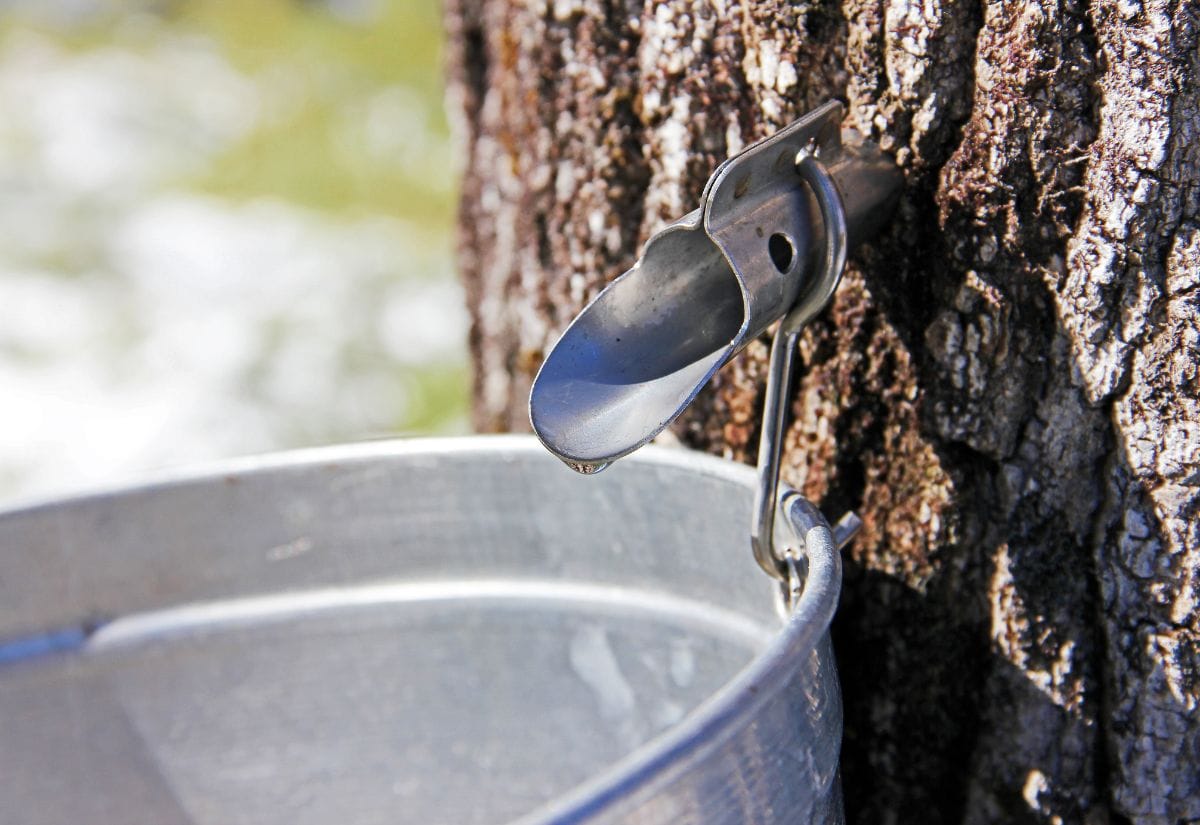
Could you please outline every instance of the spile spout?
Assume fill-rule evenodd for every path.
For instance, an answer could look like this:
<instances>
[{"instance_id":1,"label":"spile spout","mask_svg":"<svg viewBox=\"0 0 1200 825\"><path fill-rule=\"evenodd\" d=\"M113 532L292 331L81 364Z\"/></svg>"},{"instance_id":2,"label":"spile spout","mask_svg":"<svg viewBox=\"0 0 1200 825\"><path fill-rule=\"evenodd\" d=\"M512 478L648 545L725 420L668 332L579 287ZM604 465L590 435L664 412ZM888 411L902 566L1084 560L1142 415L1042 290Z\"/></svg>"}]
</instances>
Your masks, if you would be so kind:
<instances>
[{"instance_id":1,"label":"spile spout","mask_svg":"<svg viewBox=\"0 0 1200 825\"><path fill-rule=\"evenodd\" d=\"M867 226L885 217L901 181L897 168L876 147L841 133L842 105L833 101L724 162L708 180L699 208L650 238L638 263L608 286L576 318L549 353L533 384L530 401L531 424L545 446L570 466L590 473L646 444L672 422L728 359L802 300L821 253L824 224L813 194L796 170L801 155L818 157L840 192L850 243L862 237Z\"/></svg>"}]
</instances>

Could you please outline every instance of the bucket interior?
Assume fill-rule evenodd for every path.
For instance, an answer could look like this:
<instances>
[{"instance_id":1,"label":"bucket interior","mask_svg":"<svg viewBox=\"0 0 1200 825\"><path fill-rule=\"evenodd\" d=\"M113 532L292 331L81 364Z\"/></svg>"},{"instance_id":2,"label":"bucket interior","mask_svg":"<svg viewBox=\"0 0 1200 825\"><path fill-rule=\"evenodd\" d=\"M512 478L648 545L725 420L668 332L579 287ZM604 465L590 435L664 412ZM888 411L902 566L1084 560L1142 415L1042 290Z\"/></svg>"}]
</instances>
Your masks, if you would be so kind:
<instances>
[{"instance_id":1,"label":"bucket interior","mask_svg":"<svg viewBox=\"0 0 1200 825\"><path fill-rule=\"evenodd\" d=\"M525 438L371 446L238 464L212 473L0 514L0 821L31 823L500 823L531 814L681 722L764 649L780 628L772 585L752 563L745 533L750 505L749 474L710 462L688 463L651 450L590 479L577 476Z\"/></svg>"}]
</instances>

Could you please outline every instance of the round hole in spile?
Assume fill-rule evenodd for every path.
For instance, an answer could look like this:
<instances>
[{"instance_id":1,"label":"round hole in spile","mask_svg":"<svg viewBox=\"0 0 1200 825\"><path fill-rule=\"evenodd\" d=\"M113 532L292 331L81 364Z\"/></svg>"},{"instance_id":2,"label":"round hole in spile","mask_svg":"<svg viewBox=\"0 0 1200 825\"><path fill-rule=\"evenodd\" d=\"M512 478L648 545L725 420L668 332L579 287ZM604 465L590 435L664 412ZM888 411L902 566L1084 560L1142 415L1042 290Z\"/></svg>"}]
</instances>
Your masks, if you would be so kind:
<instances>
[{"instance_id":1,"label":"round hole in spile","mask_svg":"<svg viewBox=\"0 0 1200 825\"><path fill-rule=\"evenodd\" d=\"M768 251L775 266L780 273L786 273L790 268L794 259L794 250L791 240L782 233L773 233L768 241Z\"/></svg>"}]
</instances>

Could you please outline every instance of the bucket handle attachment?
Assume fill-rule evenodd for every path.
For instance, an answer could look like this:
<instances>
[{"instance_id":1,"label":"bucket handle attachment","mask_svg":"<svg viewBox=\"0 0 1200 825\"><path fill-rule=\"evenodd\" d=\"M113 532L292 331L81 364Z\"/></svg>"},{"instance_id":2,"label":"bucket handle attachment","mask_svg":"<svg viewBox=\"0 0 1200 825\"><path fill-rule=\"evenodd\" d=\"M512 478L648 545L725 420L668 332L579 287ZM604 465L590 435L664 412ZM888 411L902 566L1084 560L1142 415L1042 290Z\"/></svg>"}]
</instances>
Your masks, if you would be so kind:
<instances>
[{"instance_id":1,"label":"bucket handle attachment","mask_svg":"<svg viewBox=\"0 0 1200 825\"><path fill-rule=\"evenodd\" d=\"M794 356L800 332L822 311L835 292L845 266L848 248L848 228L845 209L836 185L819 158L819 147L814 145L800 151L795 160L796 171L814 194L823 224L824 245L820 271L780 323L773 337L770 353L757 463L758 484L752 517L751 542L755 560L767 574L786 584L793 576L790 555L776 551L773 537L780 467L780 460ZM857 516L850 511L838 522L842 535L836 537L839 548L851 540L861 524Z\"/></svg>"}]
</instances>

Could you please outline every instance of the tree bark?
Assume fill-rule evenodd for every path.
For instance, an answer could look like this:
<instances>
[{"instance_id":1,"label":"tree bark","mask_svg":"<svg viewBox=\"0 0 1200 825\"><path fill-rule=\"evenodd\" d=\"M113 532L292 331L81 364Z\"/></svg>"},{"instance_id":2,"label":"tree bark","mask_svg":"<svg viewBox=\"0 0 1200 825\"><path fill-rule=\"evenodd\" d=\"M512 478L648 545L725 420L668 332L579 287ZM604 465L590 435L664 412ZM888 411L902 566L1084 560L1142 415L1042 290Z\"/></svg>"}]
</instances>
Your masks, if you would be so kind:
<instances>
[{"instance_id":1,"label":"tree bark","mask_svg":"<svg viewBox=\"0 0 1200 825\"><path fill-rule=\"evenodd\" d=\"M854 257L831 308L803 337L783 477L833 514L853 507L866 526L847 554L845 589L835 631L847 711L843 775L850 822L1200 822L1200 8L1189 0L1032 0L1027 3L879 0L672 0L660 4L587 0L448 0L451 100L465 148L460 263L471 303L476 423L483 430L525 430L528 389L545 351L583 304L632 263L648 235L696 206L703 183L718 161L833 96L847 102L847 123L892 151L907 177L902 201L889 227ZM758 340L726 367L673 429L684 443L740 461L753 461L767 350Z\"/></svg>"}]
</instances>

